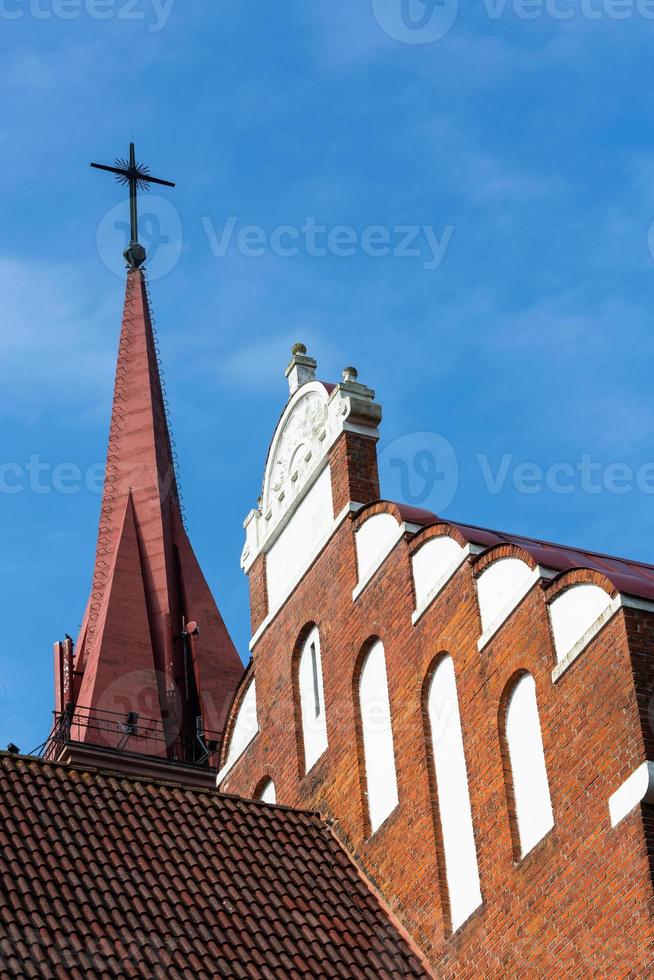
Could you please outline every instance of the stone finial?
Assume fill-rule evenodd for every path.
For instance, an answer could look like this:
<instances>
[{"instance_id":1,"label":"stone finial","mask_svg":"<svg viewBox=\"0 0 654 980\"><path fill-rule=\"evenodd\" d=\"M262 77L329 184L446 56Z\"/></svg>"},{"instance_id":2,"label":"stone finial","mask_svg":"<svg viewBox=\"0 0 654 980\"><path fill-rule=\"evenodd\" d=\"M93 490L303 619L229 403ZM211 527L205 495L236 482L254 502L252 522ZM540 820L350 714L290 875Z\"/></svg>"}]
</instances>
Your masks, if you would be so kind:
<instances>
[{"instance_id":1,"label":"stone finial","mask_svg":"<svg viewBox=\"0 0 654 980\"><path fill-rule=\"evenodd\" d=\"M356 382L358 378L358 370L352 366L348 366L343 369L342 376L343 382L348 383L352 382Z\"/></svg>"},{"instance_id":2,"label":"stone finial","mask_svg":"<svg viewBox=\"0 0 654 980\"><path fill-rule=\"evenodd\" d=\"M295 343L292 348L292 355L291 360L285 372L289 385L289 391L291 396L304 384L315 379L317 361L307 355L307 349L305 345L301 343Z\"/></svg>"}]
</instances>

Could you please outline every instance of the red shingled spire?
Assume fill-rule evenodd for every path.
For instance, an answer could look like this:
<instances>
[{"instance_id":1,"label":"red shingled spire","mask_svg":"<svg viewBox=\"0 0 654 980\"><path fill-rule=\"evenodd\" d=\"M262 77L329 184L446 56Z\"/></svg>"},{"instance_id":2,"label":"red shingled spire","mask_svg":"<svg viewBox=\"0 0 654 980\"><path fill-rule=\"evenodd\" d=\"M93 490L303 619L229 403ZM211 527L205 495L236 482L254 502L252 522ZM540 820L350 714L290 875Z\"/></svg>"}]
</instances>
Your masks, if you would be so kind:
<instances>
[{"instance_id":1,"label":"red shingled spire","mask_svg":"<svg viewBox=\"0 0 654 980\"><path fill-rule=\"evenodd\" d=\"M91 716L134 711L164 727L170 755L179 755L179 742L174 743L181 726L193 730L200 715L206 731L221 731L227 708L243 668L198 563L183 525L145 281L141 269L130 269L128 275L109 439L106 474L91 595L76 648L71 683L65 644L56 644L59 713L71 702L77 716L87 710ZM96 725L92 724L78 740L98 741ZM199 632L192 637L184 625L196 622ZM162 742L150 750L152 754L161 754Z\"/></svg>"}]
</instances>

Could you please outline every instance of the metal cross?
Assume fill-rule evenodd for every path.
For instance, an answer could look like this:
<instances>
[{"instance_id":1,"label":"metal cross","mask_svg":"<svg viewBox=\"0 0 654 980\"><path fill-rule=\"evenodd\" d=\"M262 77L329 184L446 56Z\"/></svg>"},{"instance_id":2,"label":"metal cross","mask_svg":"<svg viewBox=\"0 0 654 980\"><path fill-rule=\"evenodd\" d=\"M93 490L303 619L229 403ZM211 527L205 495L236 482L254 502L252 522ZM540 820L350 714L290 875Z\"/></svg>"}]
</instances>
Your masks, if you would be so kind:
<instances>
[{"instance_id":1,"label":"metal cross","mask_svg":"<svg viewBox=\"0 0 654 980\"><path fill-rule=\"evenodd\" d=\"M138 242L138 211L137 190L148 190L151 183L175 188L175 183L150 176L148 165L137 164L136 160L134 143L130 143L130 149L129 160L117 158L114 166L91 163L91 167L109 172L114 174L119 183L129 185L130 201L130 244L123 254L130 268L139 268L146 259L146 252L143 246Z\"/></svg>"}]
</instances>

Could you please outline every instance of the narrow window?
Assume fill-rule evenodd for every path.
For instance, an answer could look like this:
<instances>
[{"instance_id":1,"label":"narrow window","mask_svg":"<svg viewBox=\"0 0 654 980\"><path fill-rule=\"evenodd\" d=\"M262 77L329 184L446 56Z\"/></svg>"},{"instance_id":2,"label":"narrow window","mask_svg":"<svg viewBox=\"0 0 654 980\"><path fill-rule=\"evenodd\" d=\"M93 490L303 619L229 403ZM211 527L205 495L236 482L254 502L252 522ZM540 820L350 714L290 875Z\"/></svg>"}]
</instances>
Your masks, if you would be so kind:
<instances>
[{"instance_id":1,"label":"narrow window","mask_svg":"<svg viewBox=\"0 0 654 980\"><path fill-rule=\"evenodd\" d=\"M546 769L534 678L526 673L517 682L508 701L506 720L506 735L511 769L514 804L521 855L525 856L554 826L554 821Z\"/></svg>"},{"instance_id":2,"label":"narrow window","mask_svg":"<svg viewBox=\"0 0 654 980\"><path fill-rule=\"evenodd\" d=\"M260 786L258 794L258 799L263 802L271 804L276 804L276 791L274 783L271 779L267 779Z\"/></svg>"},{"instance_id":3,"label":"narrow window","mask_svg":"<svg viewBox=\"0 0 654 980\"><path fill-rule=\"evenodd\" d=\"M313 684L314 702L315 716L317 719L320 715L321 709L320 687L318 673L316 646L315 642L312 642L310 647L311 653L311 661Z\"/></svg>"},{"instance_id":4,"label":"narrow window","mask_svg":"<svg viewBox=\"0 0 654 980\"><path fill-rule=\"evenodd\" d=\"M450 913L451 926L454 931L465 922L482 901L462 733L454 668L452 657L442 658L434 673L429 690L428 707L438 799L438 804Z\"/></svg>"},{"instance_id":5,"label":"narrow window","mask_svg":"<svg viewBox=\"0 0 654 980\"><path fill-rule=\"evenodd\" d=\"M396 774L391 715L383 644L378 640L367 654L362 667L359 684L359 700L363 739L367 796L371 831L374 833L399 803Z\"/></svg>"},{"instance_id":6,"label":"narrow window","mask_svg":"<svg viewBox=\"0 0 654 980\"><path fill-rule=\"evenodd\" d=\"M305 771L309 771L328 746L319 638L318 630L314 627L303 646L299 662L299 686L304 753Z\"/></svg>"}]
</instances>

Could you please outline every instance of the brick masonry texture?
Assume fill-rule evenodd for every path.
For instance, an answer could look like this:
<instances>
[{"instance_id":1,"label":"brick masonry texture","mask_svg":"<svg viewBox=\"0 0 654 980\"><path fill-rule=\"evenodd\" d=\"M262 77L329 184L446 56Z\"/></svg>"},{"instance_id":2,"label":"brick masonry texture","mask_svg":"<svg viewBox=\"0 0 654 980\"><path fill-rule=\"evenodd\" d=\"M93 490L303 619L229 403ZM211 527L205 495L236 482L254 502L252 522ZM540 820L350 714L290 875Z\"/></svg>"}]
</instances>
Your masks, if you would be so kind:
<instances>
[{"instance_id":1,"label":"brick masonry texture","mask_svg":"<svg viewBox=\"0 0 654 980\"><path fill-rule=\"evenodd\" d=\"M376 442L370 438L346 431L342 434L333 447L330 454L330 461L334 510L337 516L350 501L365 503L376 500L380 493L376 447Z\"/></svg>"},{"instance_id":2,"label":"brick masonry texture","mask_svg":"<svg viewBox=\"0 0 654 980\"><path fill-rule=\"evenodd\" d=\"M651 976L654 842L654 815L652 807L640 805L612 830L607 800L654 750L650 712L654 685L652 661L653 613L630 609L619 610L555 684L551 674L556 662L545 598L563 585L541 578L481 652L476 646L481 633L475 581L477 558L467 559L414 627L411 621L414 601L410 553L434 528L401 539L355 602L351 597L357 581L353 518L341 526L256 644L253 655L260 731L221 786L231 792L251 796L265 773L273 778L280 803L316 809L334 821L334 830L442 977L559 976ZM454 935L450 930L436 791L425 705L428 680L441 654L451 654L455 667L483 899L483 904ZM518 857L505 746L501 734L504 709L512 685L523 670L535 678L555 827L522 861ZM373 836L368 833L356 684L362 657L374 636L383 640L387 664L400 804ZM307 775L303 770L300 726L294 690L299 644L311 622L319 627L329 747ZM335 512L356 481L333 470ZM596 582L616 592L597 571L571 571L564 580ZM514 554L534 564L521 550L502 547L498 553Z\"/></svg>"},{"instance_id":3,"label":"brick masonry texture","mask_svg":"<svg viewBox=\"0 0 654 980\"><path fill-rule=\"evenodd\" d=\"M428 976L426 969L325 823L316 814L229 798L212 790L202 791L0 754L0 975L4 977L257 977L275 980L280 977L404 978Z\"/></svg>"}]
</instances>

